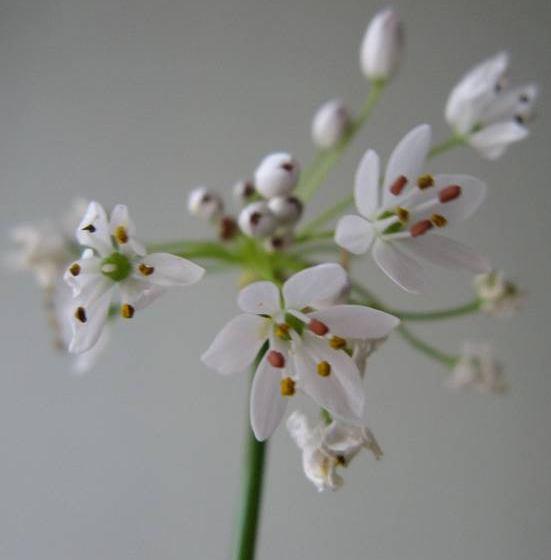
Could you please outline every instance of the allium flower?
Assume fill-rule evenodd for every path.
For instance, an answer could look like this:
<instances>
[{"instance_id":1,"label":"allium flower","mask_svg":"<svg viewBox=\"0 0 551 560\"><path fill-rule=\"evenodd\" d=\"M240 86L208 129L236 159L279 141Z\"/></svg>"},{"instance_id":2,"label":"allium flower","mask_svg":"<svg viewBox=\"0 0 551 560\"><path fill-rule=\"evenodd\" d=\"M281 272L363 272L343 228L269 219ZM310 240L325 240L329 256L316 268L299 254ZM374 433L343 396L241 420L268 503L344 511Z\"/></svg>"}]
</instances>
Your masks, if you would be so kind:
<instances>
[{"instance_id":1,"label":"allium flower","mask_svg":"<svg viewBox=\"0 0 551 560\"><path fill-rule=\"evenodd\" d=\"M508 387L503 378L503 373L501 365L495 359L492 347L489 344L481 343L465 342L462 354L455 367L448 383L450 387L455 389L462 388L473 388L483 393L502 393L506 391Z\"/></svg>"},{"instance_id":2,"label":"allium flower","mask_svg":"<svg viewBox=\"0 0 551 560\"><path fill-rule=\"evenodd\" d=\"M363 415L364 393L360 373L349 353L349 339L377 339L388 335L399 322L397 318L384 312L358 305L335 305L322 310L316 310L316 302L338 298L348 283L346 272L338 264L322 264L302 271L289 278L284 284L281 291L271 282L256 282L242 289L237 302L244 313L237 316L225 326L202 357L205 364L223 374L238 373L250 366L263 346L268 345L256 371L251 392L251 424L257 439L264 440L272 434L284 415L289 397L300 389L336 416L355 421Z\"/></svg>"},{"instance_id":3,"label":"allium flower","mask_svg":"<svg viewBox=\"0 0 551 560\"><path fill-rule=\"evenodd\" d=\"M214 220L220 216L224 209L224 204L222 199L217 193L213 192L206 187L197 187L190 192L188 196L188 211L193 216L208 220Z\"/></svg>"},{"instance_id":4,"label":"allium flower","mask_svg":"<svg viewBox=\"0 0 551 560\"><path fill-rule=\"evenodd\" d=\"M361 216L349 215L341 218L336 228L335 239L337 244L355 254L362 254L372 248L373 257L378 265L391 279L408 292L417 293L423 290L430 274L417 260L422 259L436 265L452 268L463 268L477 273L488 272L489 263L464 245L434 232L451 224L464 220L474 213L484 199L486 187L479 179L466 175L431 175L422 172L431 142L431 128L427 125L420 125L408 133L396 147L389 158L382 186L379 157L373 150L368 150L360 163L356 173L354 194L357 208Z\"/></svg>"},{"instance_id":5,"label":"allium flower","mask_svg":"<svg viewBox=\"0 0 551 560\"><path fill-rule=\"evenodd\" d=\"M300 173L300 167L298 162L290 154L284 153L274 153L265 157L256 169L254 177L254 182L257 192L262 196L266 198L271 198L275 196L284 196L290 194L297 185Z\"/></svg>"},{"instance_id":6,"label":"allium flower","mask_svg":"<svg viewBox=\"0 0 551 560\"><path fill-rule=\"evenodd\" d=\"M507 52L502 52L484 61L469 71L453 89L448 99L445 114L447 121L457 134L465 136L468 142L486 159L496 159L504 153L509 144L525 139L529 132L524 123L531 118L538 91L536 84L530 84L514 88L506 88L506 75L509 59Z\"/></svg>"},{"instance_id":7,"label":"allium flower","mask_svg":"<svg viewBox=\"0 0 551 560\"><path fill-rule=\"evenodd\" d=\"M68 350L73 353L80 353L90 349L98 340L106 321L112 301L118 290L120 297L120 312L123 318L132 318L135 310L143 308L171 286L185 286L197 282L204 275L204 269L188 260L165 253L146 254L145 248L134 238L135 228L124 205L115 206L109 220L103 207L96 202L91 202L76 232L78 242L87 248L80 259L70 265L63 277L72 290L75 300L72 314L73 336Z\"/></svg>"},{"instance_id":8,"label":"allium flower","mask_svg":"<svg viewBox=\"0 0 551 560\"><path fill-rule=\"evenodd\" d=\"M339 99L334 99L325 103L318 109L312 121L311 134L314 144L321 149L328 149L337 145L343 138L350 124L350 115L343 101Z\"/></svg>"},{"instance_id":9,"label":"allium flower","mask_svg":"<svg viewBox=\"0 0 551 560\"><path fill-rule=\"evenodd\" d=\"M382 451L371 431L365 426L350 425L342 422L333 420L330 424L320 423L313 427L310 426L305 415L295 410L289 417L287 421L287 427L290 434L302 453L303 470L306 476L316 487L321 492L325 490L337 490L343 483L343 479L336 471L338 467L346 467L355 456L364 448L370 449L376 459L380 459Z\"/></svg>"},{"instance_id":10,"label":"allium flower","mask_svg":"<svg viewBox=\"0 0 551 560\"><path fill-rule=\"evenodd\" d=\"M511 316L517 311L521 303L522 295L515 284L507 280L502 272L494 271L486 274L477 275L474 280L475 291L481 303L481 310L489 314L496 316Z\"/></svg>"}]
</instances>

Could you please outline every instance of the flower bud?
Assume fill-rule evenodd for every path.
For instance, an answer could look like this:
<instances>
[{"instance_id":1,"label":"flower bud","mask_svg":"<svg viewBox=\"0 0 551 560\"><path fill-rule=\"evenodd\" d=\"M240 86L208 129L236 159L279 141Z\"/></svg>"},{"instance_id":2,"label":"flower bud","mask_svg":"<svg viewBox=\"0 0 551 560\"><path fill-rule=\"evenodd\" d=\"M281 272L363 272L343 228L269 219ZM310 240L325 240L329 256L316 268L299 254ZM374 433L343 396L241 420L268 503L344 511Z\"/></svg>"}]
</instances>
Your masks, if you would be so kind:
<instances>
[{"instance_id":1,"label":"flower bud","mask_svg":"<svg viewBox=\"0 0 551 560\"><path fill-rule=\"evenodd\" d=\"M292 244L294 240L294 236L291 231L286 231L281 233L277 233L271 236L265 240L264 245L265 249L269 252L281 251L288 249Z\"/></svg>"},{"instance_id":2,"label":"flower bud","mask_svg":"<svg viewBox=\"0 0 551 560\"><path fill-rule=\"evenodd\" d=\"M312 121L311 134L313 142L318 148L325 149L331 148L337 145L343 138L350 124L350 116L348 111L342 100L336 99L324 103L317 111Z\"/></svg>"},{"instance_id":3,"label":"flower bud","mask_svg":"<svg viewBox=\"0 0 551 560\"><path fill-rule=\"evenodd\" d=\"M285 195L289 194L295 187L298 181L300 171L300 167L297 161L290 155L286 153L274 153L265 157L255 171L255 181L256 188L260 195L266 198Z\"/></svg>"},{"instance_id":4,"label":"flower bud","mask_svg":"<svg viewBox=\"0 0 551 560\"><path fill-rule=\"evenodd\" d=\"M240 214L238 220L239 227L243 233L251 237L255 237L262 238L268 236L274 232L278 225L276 218L269 209L266 201L258 201L250 204L243 209Z\"/></svg>"},{"instance_id":5,"label":"flower bud","mask_svg":"<svg viewBox=\"0 0 551 560\"><path fill-rule=\"evenodd\" d=\"M268 208L278 221L279 224L288 225L294 225L301 217L303 209L303 204L297 197L291 196L280 196L271 198L268 202Z\"/></svg>"},{"instance_id":6,"label":"flower bud","mask_svg":"<svg viewBox=\"0 0 551 560\"><path fill-rule=\"evenodd\" d=\"M369 80L386 80L392 77L396 70L400 59L404 40L402 24L397 13L391 7L378 12L370 22L363 39L360 50L360 62L363 73Z\"/></svg>"},{"instance_id":7,"label":"flower bud","mask_svg":"<svg viewBox=\"0 0 551 560\"><path fill-rule=\"evenodd\" d=\"M242 206L249 202L255 194L256 192L254 185L252 181L246 180L241 180L236 183L233 188L233 193L234 197L238 204Z\"/></svg>"},{"instance_id":8,"label":"flower bud","mask_svg":"<svg viewBox=\"0 0 551 560\"><path fill-rule=\"evenodd\" d=\"M211 220L217 218L223 211L224 205L222 200L218 194L212 192L205 187L198 187L190 192L188 198L188 210L191 215L204 219Z\"/></svg>"},{"instance_id":9,"label":"flower bud","mask_svg":"<svg viewBox=\"0 0 551 560\"><path fill-rule=\"evenodd\" d=\"M238 227L235 219L231 216L226 215L221 218L218 224L218 232L219 238L223 241L228 241L234 238L238 231Z\"/></svg>"}]
</instances>

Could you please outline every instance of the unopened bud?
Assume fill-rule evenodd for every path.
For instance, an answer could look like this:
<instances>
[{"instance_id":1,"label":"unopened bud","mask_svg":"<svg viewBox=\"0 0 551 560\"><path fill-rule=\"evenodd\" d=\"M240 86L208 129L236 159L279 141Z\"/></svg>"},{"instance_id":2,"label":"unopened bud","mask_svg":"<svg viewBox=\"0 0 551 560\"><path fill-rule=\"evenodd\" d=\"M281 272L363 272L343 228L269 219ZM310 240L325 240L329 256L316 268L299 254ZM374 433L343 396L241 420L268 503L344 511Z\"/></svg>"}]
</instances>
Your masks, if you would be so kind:
<instances>
[{"instance_id":1,"label":"unopened bud","mask_svg":"<svg viewBox=\"0 0 551 560\"><path fill-rule=\"evenodd\" d=\"M265 157L255 171L255 181L256 188L259 194L266 198L270 198L290 194L297 184L300 171L300 167L297 161L290 155L286 153L274 153Z\"/></svg>"},{"instance_id":2,"label":"unopened bud","mask_svg":"<svg viewBox=\"0 0 551 560\"><path fill-rule=\"evenodd\" d=\"M190 192L188 198L188 210L191 215L204 219L211 220L219 216L223 211L224 205L220 196L205 187L198 187Z\"/></svg>"},{"instance_id":3,"label":"unopened bud","mask_svg":"<svg viewBox=\"0 0 551 560\"><path fill-rule=\"evenodd\" d=\"M327 102L320 107L313 118L311 130L312 139L315 145L322 149L328 149L337 145L343 138L350 124L350 116L348 111L342 100L336 99Z\"/></svg>"},{"instance_id":4,"label":"unopened bud","mask_svg":"<svg viewBox=\"0 0 551 560\"><path fill-rule=\"evenodd\" d=\"M238 220L239 227L243 233L251 237L257 237L261 238L266 237L272 234L278 226L278 222L269 209L266 201L259 201L250 204L243 209L240 214Z\"/></svg>"},{"instance_id":5,"label":"unopened bud","mask_svg":"<svg viewBox=\"0 0 551 560\"><path fill-rule=\"evenodd\" d=\"M282 233L277 233L273 235L266 239L264 244L265 248L268 252L272 252L285 250L291 246L294 240L294 236L291 231L287 231Z\"/></svg>"},{"instance_id":6,"label":"unopened bud","mask_svg":"<svg viewBox=\"0 0 551 560\"><path fill-rule=\"evenodd\" d=\"M233 193L234 197L238 204L242 206L250 202L252 198L256 192L254 185L252 181L246 180L241 180L236 183L233 188Z\"/></svg>"},{"instance_id":7,"label":"unopened bud","mask_svg":"<svg viewBox=\"0 0 551 560\"><path fill-rule=\"evenodd\" d=\"M298 222L302 214L303 208L302 202L297 198L293 196L282 196L280 197L273 197L268 202L268 206L273 215L274 215L280 224L287 225L292 225Z\"/></svg>"},{"instance_id":8,"label":"unopened bud","mask_svg":"<svg viewBox=\"0 0 551 560\"><path fill-rule=\"evenodd\" d=\"M237 224L235 220L232 216L223 216L220 220L218 225L219 231L219 237L222 241L226 241L230 240L234 238L238 230Z\"/></svg>"}]
</instances>

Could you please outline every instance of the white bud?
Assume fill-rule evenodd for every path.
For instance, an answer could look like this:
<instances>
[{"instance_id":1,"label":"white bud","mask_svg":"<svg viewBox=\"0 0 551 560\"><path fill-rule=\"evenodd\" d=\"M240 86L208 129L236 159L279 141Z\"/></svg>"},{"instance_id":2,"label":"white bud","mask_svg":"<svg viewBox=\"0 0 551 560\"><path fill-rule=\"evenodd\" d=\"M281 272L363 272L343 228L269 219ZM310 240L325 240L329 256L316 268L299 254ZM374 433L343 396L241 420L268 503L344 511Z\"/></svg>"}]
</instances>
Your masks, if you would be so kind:
<instances>
[{"instance_id":1,"label":"white bud","mask_svg":"<svg viewBox=\"0 0 551 560\"><path fill-rule=\"evenodd\" d=\"M269 209L268 204L264 201L258 201L250 204L243 209L240 214L238 220L238 225L243 233L251 237L257 237L261 238L266 237L272 234L278 226L278 222Z\"/></svg>"},{"instance_id":2,"label":"white bud","mask_svg":"<svg viewBox=\"0 0 551 560\"><path fill-rule=\"evenodd\" d=\"M223 202L219 195L210 191L210 190L205 187L198 187L190 192L188 198L188 210L191 215L209 220L216 218L222 213L224 206Z\"/></svg>"},{"instance_id":3,"label":"white bud","mask_svg":"<svg viewBox=\"0 0 551 560\"><path fill-rule=\"evenodd\" d=\"M268 206L273 215L274 215L280 224L287 225L293 225L298 222L302 214L303 208L302 202L296 197L292 196L280 196L271 198L268 202Z\"/></svg>"},{"instance_id":4,"label":"white bud","mask_svg":"<svg viewBox=\"0 0 551 560\"><path fill-rule=\"evenodd\" d=\"M234 197L238 204L243 205L250 201L254 195L256 191L254 185L252 181L246 180L240 180L234 185L233 189L233 193Z\"/></svg>"},{"instance_id":5,"label":"white bud","mask_svg":"<svg viewBox=\"0 0 551 560\"><path fill-rule=\"evenodd\" d=\"M284 153L274 153L265 157L255 171L255 183L257 191L265 198L270 198L276 196L287 195L294 189L298 181L300 171L300 167L298 163L290 154Z\"/></svg>"},{"instance_id":6,"label":"white bud","mask_svg":"<svg viewBox=\"0 0 551 560\"><path fill-rule=\"evenodd\" d=\"M360 50L360 62L363 73L369 80L387 80L395 73L400 59L404 40L402 24L396 11L390 8L379 11L370 22L363 39Z\"/></svg>"},{"instance_id":7,"label":"white bud","mask_svg":"<svg viewBox=\"0 0 551 560\"><path fill-rule=\"evenodd\" d=\"M343 138L350 124L350 116L348 111L342 100L336 99L324 103L317 111L312 121L311 134L314 144L321 149L327 149L336 146Z\"/></svg>"},{"instance_id":8,"label":"white bud","mask_svg":"<svg viewBox=\"0 0 551 560\"><path fill-rule=\"evenodd\" d=\"M269 252L272 252L285 250L291 246L294 240L294 234L290 231L285 231L280 233L276 233L265 240L264 245L265 249Z\"/></svg>"}]
</instances>

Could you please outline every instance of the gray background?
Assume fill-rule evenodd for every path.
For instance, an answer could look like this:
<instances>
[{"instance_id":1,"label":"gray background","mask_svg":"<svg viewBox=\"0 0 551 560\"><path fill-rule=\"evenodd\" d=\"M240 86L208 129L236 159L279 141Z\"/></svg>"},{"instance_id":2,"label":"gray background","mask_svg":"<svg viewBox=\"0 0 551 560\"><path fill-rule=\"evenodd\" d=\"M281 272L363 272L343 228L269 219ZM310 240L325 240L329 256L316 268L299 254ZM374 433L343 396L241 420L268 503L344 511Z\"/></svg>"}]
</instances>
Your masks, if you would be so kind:
<instances>
[{"instance_id":1,"label":"gray background","mask_svg":"<svg viewBox=\"0 0 551 560\"><path fill-rule=\"evenodd\" d=\"M451 393L442 385L446 372L393 337L372 361L368 383L371 424L385 451L384 460L377 464L365 454L345 472L346 486L338 493L319 496L302 475L298 452L282 428L273 437L259 556L265 560L284 558L542 560L549 558L551 543L549 320L549 229L550 197L549 119L551 13L549 1L448 0L396 1L408 29L408 50L401 71L365 131L309 210L311 214L350 189L355 164L363 150L372 146L385 156L405 131L422 120L433 123L437 140L449 133L441 115L449 89L468 66L506 46L513 52L513 81L538 80L544 89L530 140L511 149L499 163L486 162L466 148L436 160L435 171L467 172L484 178L491 186L488 202L456 237L479 247L520 283L530 296L521 315L508 323L482 318L423 326L416 331L454 352L466 336L492 340L506 365L513 392L503 398ZM2 251L8 250L7 229L19 221L59 215L73 195L81 194L111 205L120 201L129 204L144 240L210 236L208 227L185 216L186 189L201 182L226 191L235 179L248 175L265 152L287 148L306 163L313 153L308 134L310 116L319 103L337 94L357 108L368 90L357 68L357 46L369 18L380 5L369 1L216 1L26 0L0 2L0 172ZM51 560L227 558L238 486L241 441L246 402L246 376L222 378L202 367L198 357L222 324L234 314L234 275L211 277L194 289L173 292L131 322L117 327L114 344L95 371L81 378L70 375L67 361L52 351L39 293L29 276L2 273L0 412L0 558L8 560ZM417 299L401 293L367 260L356 271L393 304L413 308L459 303L470 297L469 276L435 272L435 292Z\"/></svg>"}]
</instances>

